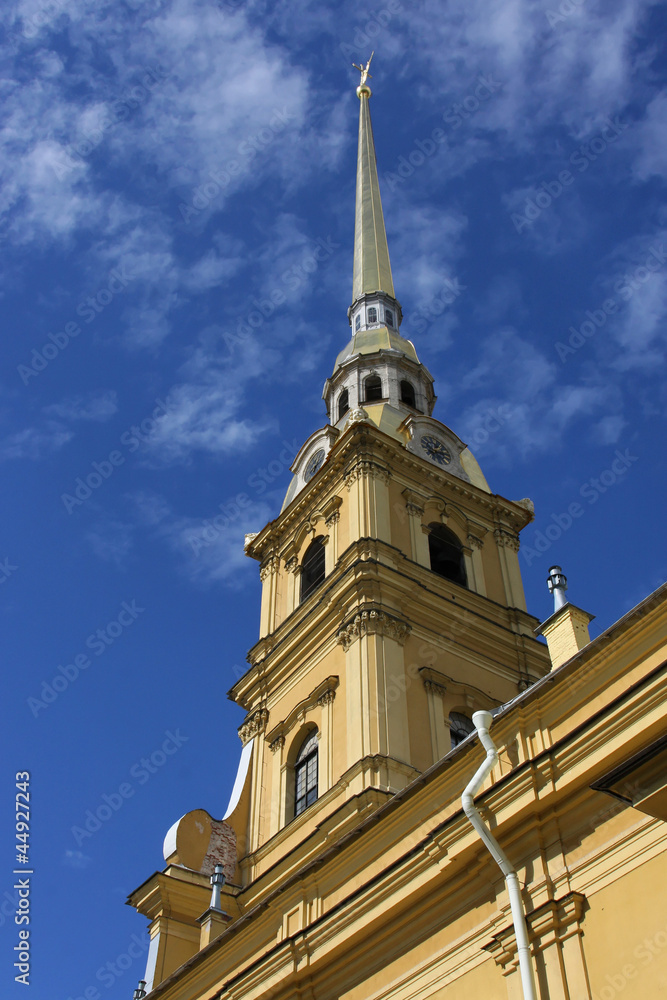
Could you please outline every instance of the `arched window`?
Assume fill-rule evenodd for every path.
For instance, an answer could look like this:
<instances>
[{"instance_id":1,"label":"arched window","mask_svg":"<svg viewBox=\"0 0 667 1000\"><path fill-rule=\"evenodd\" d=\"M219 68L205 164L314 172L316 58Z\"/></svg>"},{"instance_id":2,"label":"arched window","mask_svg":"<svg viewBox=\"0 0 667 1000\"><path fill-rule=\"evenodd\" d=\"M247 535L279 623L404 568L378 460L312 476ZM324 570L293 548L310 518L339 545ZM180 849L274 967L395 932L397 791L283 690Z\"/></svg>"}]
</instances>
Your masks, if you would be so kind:
<instances>
[{"instance_id":1,"label":"arched window","mask_svg":"<svg viewBox=\"0 0 667 1000\"><path fill-rule=\"evenodd\" d=\"M355 325L355 332L357 332L360 330L361 322L361 315L360 313L356 316Z\"/></svg>"},{"instance_id":2,"label":"arched window","mask_svg":"<svg viewBox=\"0 0 667 1000\"><path fill-rule=\"evenodd\" d=\"M317 731L313 731L308 735L297 756L294 771L295 784L294 789L294 813L295 817L299 815L315 802L318 796L318 742Z\"/></svg>"},{"instance_id":3,"label":"arched window","mask_svg":"<svg viewBox=\"0 0 667 1000\"><path fill-rule=\"evenodd\" d=\"M406 380L402 380L400 383L401 401L413 408L416 408L415 390L412 384Z\"/></svg>"},{"instance_id":4,"label":"arched window","mask_svg":"<svg viewBox=\"0 0 667 1000\"><path fill-rule=\"evenodd\" d=\"M458 712L451 712L449 718L451 741L452 749L460 743L472 732L474 731L475 727L471 719L462 713Z\"/></svg>"},{"instance_id":5,"label":"arched window","mask_svg":"<svg viewBox=\"0 0 667 1000\"><path fill-rule=\"evenodd\" d=\"M370 402L380 400L383 398L382 380L378 375L372 375L367 377L364 384L365 390L365 401Z\"/></svg>"},{"instance_id":6,"label":"arched window","mask_svg":"<svg viewBox=\"0 0 667 1000\"><path fill-rule=\"evenodd\" d=\"M367 311L367 324L375 324L377 321L377 309L374 307L369 307Z\"/></svg>"},{"instance_id":7,"label":"arched window","mask_svg":"<svg viewBox=\"0 0 667 1000\"><path fill-rule=\"evenodd\" d=\"M467 582L462 547L458 539L450 530L440 523L431 523L429 527L428 541L431 567L432 571L453 582L466 587Z\"/></svg>"},{"instance_id":8,"label":"arched window","mask_svg":"<svg viewBox=\"0 0 667 1000\"><path fill-rule=\"evenodd\" d=\"M338 419L340 420L349 409L349 397L348 390L344 389L341 393L338 400Z\"/></svg>"},{"instance_id":9,"label":"arched window","mask_svg":"<svg viewBox=\"0 0 667 1000\"><path fill-rule=\"evenodd\" d=\"M315 538L308 547L303 558L301 569L301 601L305 600L319 585L325 579L325 557L324 542L322 538Z\"/></svg>"},{"instance_id":10,"label":"arched window","mask_svg":"<svg viewBox=\"0 0 667 1000\"><path fill-rule=\"evenodd\" d=\"M385 320L388 326L394 328L394 318L393 313L390 309L385 309Z\"/></svg>"}]
</instances>

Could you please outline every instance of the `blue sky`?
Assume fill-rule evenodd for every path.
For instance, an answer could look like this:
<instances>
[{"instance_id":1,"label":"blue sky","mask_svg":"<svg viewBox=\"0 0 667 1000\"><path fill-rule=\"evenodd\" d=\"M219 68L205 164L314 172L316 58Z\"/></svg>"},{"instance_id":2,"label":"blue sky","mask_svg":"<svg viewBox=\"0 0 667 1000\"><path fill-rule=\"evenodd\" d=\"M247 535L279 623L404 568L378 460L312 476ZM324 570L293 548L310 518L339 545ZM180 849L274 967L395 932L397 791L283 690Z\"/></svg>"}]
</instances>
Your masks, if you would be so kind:
<instances>
[{"instance_id":1,"label":"blue sky","mask_svg":"<svg viewBox=\"0 0 667 1000\"><path fill-rule=\"evenodd\" d=\"M470 444L496 493L535 501L536 521L524 531L521 560L529 610L542 619L551 611L545 580L551 562L563 563L573 601L594 614L593 635L612 623L664 581L664 379L667 253L664 5L640 0L467 0L377 3L371 16L353 3L175 0L15 0L3 7L1 192L3 369L0 379L0 457L3 478L0 589L5 664L1 902L12 900L14 771L32 772L33 1000L130 997L144 966L145 921L123 904L128 893L162 865L161 842L171 823L192 807L223 814L241 749L236 730L244 713L225 698L258 634L258 566L243 556L242 537L277 514L288 482L288 464L306 437L325 421L321 387L349 333L346 315L351 293L358 74L350 67L374 51L372 112L394 282L405 315L403 329L436 379L436 415ZM0 952L5 996L23 995L10 970L17 930L0 905ZM80 836L88 812L123 800L93 835ZM41 695L56 676L59 690L48 705Z\"/></svg>"}]
</instances>

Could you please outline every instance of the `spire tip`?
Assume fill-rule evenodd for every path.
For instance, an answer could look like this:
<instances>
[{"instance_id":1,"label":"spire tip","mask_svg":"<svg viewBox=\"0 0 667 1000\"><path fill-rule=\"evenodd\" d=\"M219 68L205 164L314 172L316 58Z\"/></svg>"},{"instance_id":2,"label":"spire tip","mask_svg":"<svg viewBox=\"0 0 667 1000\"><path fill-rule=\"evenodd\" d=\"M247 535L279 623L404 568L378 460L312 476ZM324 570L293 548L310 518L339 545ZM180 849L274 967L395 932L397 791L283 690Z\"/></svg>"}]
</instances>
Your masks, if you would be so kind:
<instances>
[{"instance_id":1,"label":"spire tip","mask_svg":"<svg viewBox=\"0 0 667 1000\"><path fill-rule=\"evenodd\" d=\"M358 98L361 99L363 95L368 97L372 96L372 92L370 88L367 84L367 79L373 77L369 72L369 68L374 54L373 50L369 59L365 65L361 64L352 64L361 74L361 79L356 91Z\"/></svg>"}]
</instances>

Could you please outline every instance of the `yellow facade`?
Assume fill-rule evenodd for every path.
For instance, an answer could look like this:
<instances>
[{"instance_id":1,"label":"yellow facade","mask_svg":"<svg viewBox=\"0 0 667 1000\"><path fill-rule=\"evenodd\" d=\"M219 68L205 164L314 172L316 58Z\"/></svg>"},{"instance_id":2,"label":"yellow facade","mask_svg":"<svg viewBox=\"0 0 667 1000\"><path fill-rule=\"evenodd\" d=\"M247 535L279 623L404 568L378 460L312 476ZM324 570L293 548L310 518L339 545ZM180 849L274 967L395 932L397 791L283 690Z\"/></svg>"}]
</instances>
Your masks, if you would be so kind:
<instances>
[{"instance_id":1,"label":"yellow facade","mask_svg":"<svg viewBox=\"0 0 667 1000\"><path fill-rule=\"evenodd\" d=\"M527 613L518 561L519 533L532 519L531 504L492 494L473 456L451 430L431 417L430 377L400 335L383 328L340 357L325 390L331 423L310 438L295 461L293 485L280 516L247 541L247 554L259 563L262 586L259 638L248 654L250 667L230 693L247 714L239 732L244 750L229 814L220 821L197 809L176 823L165 840L166 867L133 892L129 902L150 920L151 947L147 977L150 996L166 1000L279 1000L301 996L318 1000L521 998L513 920L502 874L462 812L461 793L483 756L474 734L453 746L455 720L502 706L491 729L500 757L477 801L483 815L520 874L539 998L547 1000L667 995L667 910L660 890L667 875L667 747L664 742L666 589L661 589L591 643L586 630L590 616L568 604L544 625L550 651L536 636L540 623ZM312 734L316 734L316 799L300 812L295 780L299 752ZM441 526L463 559L460 582L434 571L430 539ZM365 148L361 189L374 195L377 181L366 90L361 88L360 148ZM382 372L383 396L332 414L343 392ZM389 271L381 289L360 288L363 309L391 309L389 322L401 322ZM324 579L301 600L304 557L315 539L324 548ZM403 404L395 388L416 371L428 406ZM210 876L216 863L224 867L222 910L210 909ZM434 437L448 458L420 451L419 443ZM384 240L384 223L374 236L364 233L364 246Z\"/></svg>"}]
</instances>

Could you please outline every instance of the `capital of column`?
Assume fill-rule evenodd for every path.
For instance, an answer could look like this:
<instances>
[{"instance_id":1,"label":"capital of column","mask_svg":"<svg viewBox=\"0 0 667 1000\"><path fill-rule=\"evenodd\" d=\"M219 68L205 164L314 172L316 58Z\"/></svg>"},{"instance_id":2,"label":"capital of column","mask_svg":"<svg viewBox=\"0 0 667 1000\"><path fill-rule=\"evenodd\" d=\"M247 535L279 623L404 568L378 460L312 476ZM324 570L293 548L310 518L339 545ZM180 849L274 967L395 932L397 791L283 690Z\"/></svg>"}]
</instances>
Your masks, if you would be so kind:
<instances>
[{"instance_id":1,"label":"capital of column","mask_svg":"<svg viewBox=\"0 0 667 1000\"><path fill-rule=\"evenodd\" d=\"M516 552L519 551L520 544L519 537L515 534L503 528L496 528L493 533L497 543L500 546L509 548Z\"/></svg>"},{"instance_id":2,"label":"capital of column","mask_svg":"<svg viewBox=\"0 0 667 1000\"><path fill-rule=\"evenodd\" d=\"M244 746L256 735L264 731L268 722L269 715L268 711L265 707L261 707L248 715L242 724L238 729L239 736Z\"/></svg>"}]
</instances>

